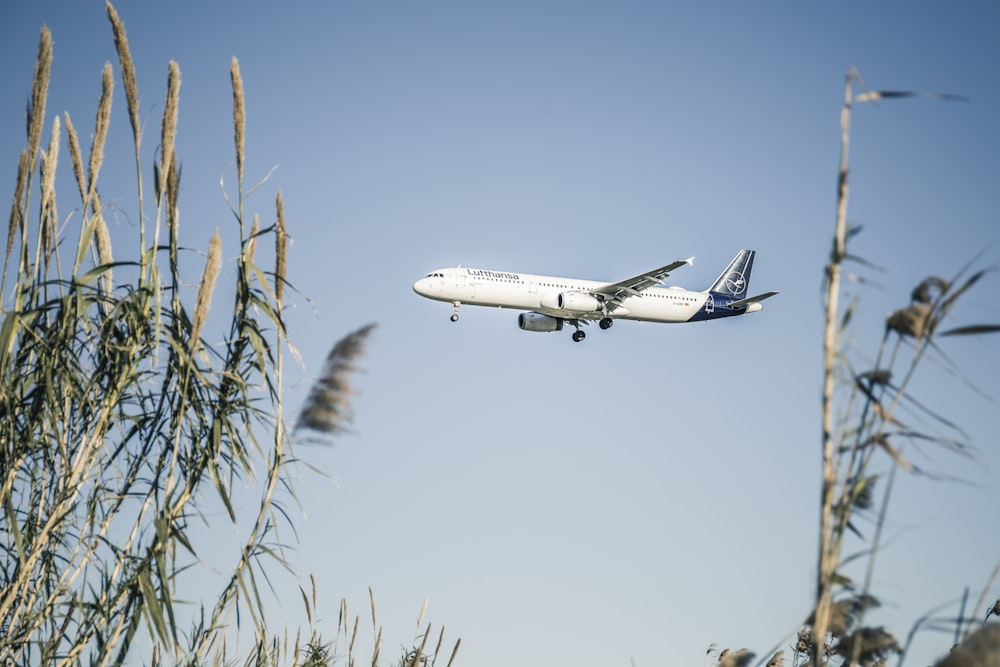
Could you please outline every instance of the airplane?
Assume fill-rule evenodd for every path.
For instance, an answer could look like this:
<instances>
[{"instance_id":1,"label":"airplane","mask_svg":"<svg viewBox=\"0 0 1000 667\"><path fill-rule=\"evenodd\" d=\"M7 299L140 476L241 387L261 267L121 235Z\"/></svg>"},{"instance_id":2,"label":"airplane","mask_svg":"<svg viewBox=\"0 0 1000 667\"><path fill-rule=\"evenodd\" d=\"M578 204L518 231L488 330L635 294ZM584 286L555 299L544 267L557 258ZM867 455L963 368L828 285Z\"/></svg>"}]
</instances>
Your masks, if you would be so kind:
<instances>
[{"instance_id":1,"label":"airplane","mask_svg":"<svg viewBox=\"0 0 1000 667\"><path fill-rule=\"evenodd\" d=\"M672 262L666 265L616 283L461 267L437 269L412 284L415 293L430 299L453 303L451 322L458 322L461 304L517 309L527 311L518 315L518 327L524 331L539 332L562 331L565 322L574 327L572 341L579 342L587 336L580 326L596 320L602 330L610 329L616 319L671 323L703 321L757 312L763 309L762 301L779 293L771 291L750 297L746 297L755 251L743 249L710 287L703 291L690 291L677 286L661 287L671 272L685 265L692 265L694 257Z\"/></svg>"}]
</instances>

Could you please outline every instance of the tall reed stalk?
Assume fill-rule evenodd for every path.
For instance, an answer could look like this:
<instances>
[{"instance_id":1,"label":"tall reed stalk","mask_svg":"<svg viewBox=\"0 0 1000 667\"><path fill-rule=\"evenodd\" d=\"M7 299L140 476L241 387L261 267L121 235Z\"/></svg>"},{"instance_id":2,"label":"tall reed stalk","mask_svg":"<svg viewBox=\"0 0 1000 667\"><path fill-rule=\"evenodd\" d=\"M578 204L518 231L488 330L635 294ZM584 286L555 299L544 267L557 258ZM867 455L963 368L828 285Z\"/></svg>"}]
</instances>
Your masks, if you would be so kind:
<instances>
[{"instance_id":1,"label":"tall reed stalk","mask_svg":"<svg viewBox=\"0 0 1000 667\"><path fill-rule=\"evenodd\" d=\"M872 368L854 368L844 335L858 302L841 307L843 264L859 259L848 252L848 243L855 232L847 224L850 132L853 106L858 103L917 96L954 100L963 98L951 95L890 91L854 91L862 81L853 68L846 75L844 101L841 113L841 145L835 227L830 258L825 273L825 314L822 410L822 480L820 500L819 540L815 606L809 620L811 632L800 636L797 653L809 655L811 665L819 667L836 655L844 665L873 664L901 650L894 637L883 629L865 626L865 612L879 603L869 590L896 471L921 474L905 455L905 448L931 443L963 455L970 454L961 428L936 414L910 394L910 384L918 367L944 336L981 334L998 330L997 325L976 325L941 331L938 326L948 317L960 297L983 277L985 271L976 271L967 276L968 267L950 280L931 275L914 288L910 304L895 311L887 318L885 330ZM856 531L856 516L876 506L874 491L879 475L872 470L879 457L890 465L876 517L864 574L860 582L853 581L844 570L843 545L847 535ZM903 422L898 409L904 403L922 413L939 428L933 431L918 429Z\"/></svg>"}]
</instances>

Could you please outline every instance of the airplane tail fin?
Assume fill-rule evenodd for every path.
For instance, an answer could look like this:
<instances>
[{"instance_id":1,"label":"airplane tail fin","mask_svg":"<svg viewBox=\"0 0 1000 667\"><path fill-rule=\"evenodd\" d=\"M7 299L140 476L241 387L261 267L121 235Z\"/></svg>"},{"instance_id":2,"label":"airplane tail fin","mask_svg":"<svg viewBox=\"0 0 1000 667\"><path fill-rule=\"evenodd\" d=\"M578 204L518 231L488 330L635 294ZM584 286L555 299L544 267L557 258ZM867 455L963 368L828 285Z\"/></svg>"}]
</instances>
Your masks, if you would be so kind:
<instances>
[{"instance_id":1,"label":"airplane tail fin","mask_svg":"<svg viewBox=\"0 0 1000 667\"><path fill-rule=\"evenodd\" d=\"M740 251L727 268L707 291L711 293L722 294L737 299L746 298L754 257L756 251L744 249Z\"/></svg>"}]
</instances>

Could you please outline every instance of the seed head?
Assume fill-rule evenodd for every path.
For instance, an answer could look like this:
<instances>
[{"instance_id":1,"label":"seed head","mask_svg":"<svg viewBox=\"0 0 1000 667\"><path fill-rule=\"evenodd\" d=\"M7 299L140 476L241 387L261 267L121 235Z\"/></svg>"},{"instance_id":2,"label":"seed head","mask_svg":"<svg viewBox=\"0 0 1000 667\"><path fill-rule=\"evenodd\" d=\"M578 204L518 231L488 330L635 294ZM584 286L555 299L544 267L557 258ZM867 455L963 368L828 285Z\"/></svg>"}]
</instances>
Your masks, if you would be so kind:
<instances>
[{"instance_id":1,"label":"seed head","mask_svg":"<svg viewBox=\"0 0 1000 667\"><path fill-rule=\"evenodd\" d=\"M125 91L129 117L137 147L140 139L140 130L138 108L138 91L134 64L131 55L125 28L115 9L110 2L106 2L106 9L112 26L116 48L119 58Z\"/></svg>"},{"instance_id":2,"label":"seed head","mask_svg":"<svg viewBox=\"0 0 1000 667\"><path fill-rule=\"evenodd\" d=\"M233 57L231 63L231 76L233 92L233 111L237 168L239 181L242 182L244 170L245 128L245 105L243 84L237 59Z\"/></svg>"},{"instance_id":3,"label":"seed head","mask_svg":"<svg viewBox=\"0 0 1000 667\"><path fill-rule=\"evenodd\" d=\"M281 192L279 191L276 198L277 218L275 244L276 261L275 272L275 292L277 301L280 308L282 302L285 280L287 264L287 236L284 217L283 206L283 197Z\"/></svg>"},{"instance_id":4,"label":"seed head","mask_svg":"<svg viewBox=\"0 0 1000 667\"><path fill-rule=\"evenodd\" d=\"M208 315L215 283L221 268L221 239L217 229L211 239L206 264L197 294L195 311L192 323L191 339L190 343L192 352L199 346L201 333Z\"/></svg>"}]
</instances>

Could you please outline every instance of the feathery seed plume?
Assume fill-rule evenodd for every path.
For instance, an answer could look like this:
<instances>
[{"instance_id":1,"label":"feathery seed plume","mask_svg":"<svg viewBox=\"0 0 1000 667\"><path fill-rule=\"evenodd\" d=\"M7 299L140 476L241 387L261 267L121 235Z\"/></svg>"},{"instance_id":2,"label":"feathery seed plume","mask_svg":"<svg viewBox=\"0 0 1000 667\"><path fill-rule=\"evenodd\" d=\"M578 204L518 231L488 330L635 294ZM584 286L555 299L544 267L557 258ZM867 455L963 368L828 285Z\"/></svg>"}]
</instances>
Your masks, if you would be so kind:
<instances>
[{"instance_id":1,"label":"feathery seed plume","mask_svg":"<svg viewBox=\"0 0 1000 667\"><path fill-rule=\"evenodd\" d=\"M64 114L70 154L74 176L77 182L82 201L86 202L86 195L87 187L84 175L82 161L82 155L77 134L71 120L68 111Z\"/></svg>"},{"instance_id":2,"label":"feathery seed plume","mask_svg":"<svg viewBox=\"0 0 1000 667\"><path fill-rule=\"evenodd\" d=\"M859 627L849 635L842 637L835 648L837 654L846 658L845 664L876 665L885 662L892 653L901 653L901 648L891 633L887 632L883 627Z\"/></svg>"},{"instance_id":3,"label":"feathery seed plume","mask_svg":"<svg viewBox=\"0 0 1000 667\"><path fill-rule=\"evenodd\" d=\"M47 26L42 26L38 54L35 67L32 88L32 92L27 114L28 150L29 156L33 160L39 149L44 121L48 87L52 60L52 43L51 34Z\"/></svg>"},{"instance_id":4,"label":"feathery seed plume","mask_svg":"<svg viewBox=\"0 0 1000 667\"><path fill-rule=\"evenodd\" d=\"M112 246L109 231L103 216L103 211L99 197L95 191L92 203L94 220L94 235L97 252L97 262L101 265L109 265L113 263ZM106 294L110 294L113 287L113 272L109 267L101 277L101 282Z\"/></svg>"},{"instance_id":5,"label":"feathery seed plume","mask_svg":"<svg viewBox=\"0 0 1000 667\"><path fill-rule=\"evenodd\" d=\"M55 249L58 230L58 217L56 205L55 186L55 177L60 143L61 129L59 115L53 119L52 135L48 149L41 152L41 205L42 209L41 222L41 244L47 259Z\"/></svg>"},{"instance_id":6,"label":"feathery seed plume","mask_svg":"<svg viewBox=\"0 0 1000 667\"><path fill-rule=\"evenodd\" d=\"M178 206L179 190L179 169L177 165L176 159L173 159L166 180L166 186L165 190L167 226L172 247L176 247L179 237L179 210Z\"/></svg>"},{"instance_id":7,"label":"feathery seed plume","mask_svg":"<svg viewBox=\"0 0 1000 667\"><path fill-rule=\"evenodd\" d=\"M29 170L29 155L26 149L20 153L15 190L11 210L8 229L8 235L5 259L9 259L12 251L16 233L20 226L22 218L21 212L21 208Z\"/></svg>"},{"instance_id":8,"label":"feathery seed plume","mask_svg":"<svg viewBox=\"0 0 1000 667\"><path fill-rule=\"evenodd\" d=\"M418 631L420 627L428 606L429 598L425 597L420 611L418 617L416 625Z\"/></svg>"},{"instance_id":9,"label":"feathery seed plume","mask_svg":"<svg viewBox=\"0 0 1000 667\"><path fill-rule=\"evenodd\" d=\"M242 182L243 178L244 151L245 147L245 112L243 83L237 58L233 57L231 63L231 76L233 91L233 109L236 156L239 182Z\"/></svg>"},{"instance_id":10,"label":"feathery seed plume","mask_svg":"<svg viewBox=\"0 0 1000 667\"><path fill-rule=\"evenodd\" d=\"M373 650L372 659L372 667L376 667L378 664L378 660L380 656L380 652L382 637L382 630L383 629L379 628L375 643Z\"/></svg>"},{"instance_id":11,"label":"feathery seed plume","mask_svg":"<svg viewBox=\"0 0 1000 667\"><path fill-rule=\"evenodd\" d=\"M744 648L734 651L724 651L719 660L718 667L748 667L752 662L755 654Z\"/></svg>"},{"instance_id":12,"label":"feathery seed plume","mask_svg":"<svg viewBox=\"0 0 1000 667\"><path fill-rule=\"evenodd\" d=\"M799 630L795 647L795 652L803 655L811 653L813 648L812 633L808 627L804 627Z\"/></svg>"},{"instance_id":13,"label":"feathery seed plume","mask_svg":"<svg viewBox=\"0 0 1000 667\"><path fill-rule=\"evenodd\" d=\"M173 168L175 153L175 143L178 114L180 79L179 65L171 59L168 66L168 86L161 128L161 159L160 176L162 180L160 186L160 192L166 191L166 182L170 177L170 173Z\"/></svg>"},{"instance_id":14,"label":"feathery seed plume","mask_svg":"<svg viewBox=\"0 0 1000 667\"><path fill-rule=\"evenodd\" d=\"M130 122L133 130L134 139L137 149L140 141L140 130L138 110L138 91L134 64L131 55L125 28L111 2L106 2L106 9L113 29L114 39L122 73Z\"/></svg>"},{"instance_id":15,"label":"feathery seed plume","mask_svg":"<svg viewBox=\"0 0 1000 667\"><path fill-rule=\"evenodd\" d=\"M275 293L279 308L280 309L283 296L287 263L287 236L283 208L283 197L281 191L279 190L276 197L277 219L275 245L276 258L275 277Z\"/></svg>"},{"instance_id":16,"label":"feathery seed plume","mask_svg":"<svg viewBox=\"0 0 1000 667\"><path fill-rule=\"evenodd\" d=\"M222 259L221 254L221 238L217 229L211 239L206 264L196 298L196 306L192 322L191 341L191 350L193 351L199 346L201 333L208 313L215 283L221 268Z\"/></svg>"},{"instance_id":17,"label":"feathery seed plume","mask_svg":"<svg viewBox=\"0 0 1000 667\"><path fill-rule=\"evenodd\" d=\"M886 331L895 331L902 336L909 336L921 341L926 333L930 331L933 323L934 313L932 304L916 301L906 308L893 311L886 319Z\"/></svg>"},{"instance_id":18,"label":"feathery seed plume","mask_svg":"<svg viewBox=\"0 0 1000 667\"><path fill-rule=\"evenodd\" d=\"M348 645L348 653L349 655L353 653L353 649L357 638L359 626L359 619L356 615L350 641Z\"/></svg>"},{"instance_id":19,"label":"feathery seed plume","mask_svg":"<svg viewBox=\"0 0 1000 667\"><path fill-rule=\"evenodd\" d=\"M42 177L41 184L41 194L43 202L47 199L54 196L54 185L56 168L58 161L58 154L60 145L61 129L60 116L56 116L53 121L52 132L48 149L44 151L42 155L41 172Z\"/></svg>"},{"instance_id":20,"label":"feathery seed plume","mask_svg":"<svg viewBox=\"0 0 1000 667\"><path fill-rule=\"evenodd\" d=\"M1000 623L991 623L985 625L971 635L953 649L950 655L935 663L935 667L976 667L991 666L1000 663Z\"/></svg>"},{"instance_id":21,"label":"feathery seed plume","mask_svg":"<svg viewBox=\"0 0 1000 667\"><path fill-rule=\"evenodd\" d=\"M255 256L257 238L260 226L259 217L256 213L253 219L249 237L246 243L246 262L252 264Z\"/></svg>"},{"instance_id":22,"label":"feathery seed plume","mask_svg":"<svg viewBox=\"0 0 1000 667\"><path fill-rule=\"evenodd\" d=\"M461 642L460 637L456 642L446 667L452 667L452 665L456 656Z\"/></svg>"},{"instance_id":23,"label":"feathery seed plume","mask_svg":"<svg viewBox=\"0 0 1000 667\"><path fill-rule=\"evenodd\" d=\"M304 428L328 435L335 435L344 430L346 422L350 421L349 398L353 392L348 379L348 374L358 369L352 362L363 353L366 341L375 324L369 324L337 341L326 358L323 374L313 385L297 420L296 429ZM372 596L372 620L375 625L375 613L374 600Z\"/></svg>"},{"instance_id":24,"label":"feathery seed plume","mask_svg":"<svg viewBox=\"0 0 1000 667\"><path fill-rule=\"evenodd\" d=\"M90 154L88 172L88 193L94 193L99 172L103 159L104 147L109 127L114 83L110 64L106 63L102 72L102 93L99 103L93 142Z\"/></svg>"},{"instance_id":25,"label":"feathery seed plume","mask_svg":"<svg viewBox=\"0 0 1000 667\"><path fill-rule=\"evenodd\" d=\"M950 287L949 283L944 279L937 276L929 276L916 286L911 293L911 301L921 303L931 303L937 298L948 291Z\"/></svg>"},{"instance_id":26,"label":"feathery seed plume","mask_svg":"<svg viewBox=\"0 0 1000 667\"><path fill-rule=\"evenodd\" d=\"M445 628L443 625L440 631L438 639L433 654L435 661L440 652L443 641ZM429 633L429 627L428 630Z\"/></svg>"}]
</instances>

